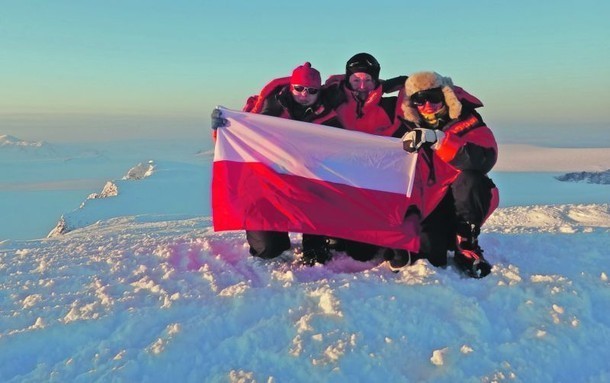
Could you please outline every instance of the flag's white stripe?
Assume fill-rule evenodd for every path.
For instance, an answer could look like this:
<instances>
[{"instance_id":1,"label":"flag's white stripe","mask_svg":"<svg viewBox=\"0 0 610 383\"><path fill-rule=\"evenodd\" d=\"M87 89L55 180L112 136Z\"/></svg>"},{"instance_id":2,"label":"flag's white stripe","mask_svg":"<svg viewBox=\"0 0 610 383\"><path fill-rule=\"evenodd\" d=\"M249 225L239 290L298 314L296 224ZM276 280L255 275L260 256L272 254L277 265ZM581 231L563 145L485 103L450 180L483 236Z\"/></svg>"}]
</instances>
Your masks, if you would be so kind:
<instances>
[{"instance_id":1,"label":"flag's white stripe","mask_svg":"<svg viewBox=\"0 0 610 383\"><path fill-rule=\"evenodd\" d=\"M364 188L410 195L417 156L403 151L400 139L373 135L279 118L230 110L222 108L223 116L229 120L229 126L219 128L214 161L259 162L271 167L279 173L288 174Z\"/></svg>"}]
</instances>

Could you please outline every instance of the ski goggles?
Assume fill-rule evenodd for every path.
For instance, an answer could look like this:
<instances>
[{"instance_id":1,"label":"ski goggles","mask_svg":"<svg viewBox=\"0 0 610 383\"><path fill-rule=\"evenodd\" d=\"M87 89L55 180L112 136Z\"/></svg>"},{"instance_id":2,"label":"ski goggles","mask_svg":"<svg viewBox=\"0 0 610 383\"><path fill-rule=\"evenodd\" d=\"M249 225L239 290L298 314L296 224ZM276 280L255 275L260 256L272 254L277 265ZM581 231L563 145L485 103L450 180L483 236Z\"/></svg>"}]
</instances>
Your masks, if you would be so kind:
<instances>
[{"instance_id":1,"label":"ski goggles","mask_svg":"<svg viewBox=\"0 0 610 383\"><path fill-rule=\"evenodd\" d=\"M428 102L434 104L440 103L444 101L444 96L440 87L432 89L421 91L411 95L410 99L412 104L416 106L423 106Z\"/></svg>"},{"instance_id":2,"label":"ski goggles","mask_svg":"<svg viewBox=\"0 0 610 383\"><path fill-rule=\"evenodd\" d=\"M319 91L319 89L317 88L301 86L302 85L293 85L292 88L294 91L298 93L302 93L303 91L307 91L308 94L313 95L317 94Z\"/></svg>"}]
</instances>

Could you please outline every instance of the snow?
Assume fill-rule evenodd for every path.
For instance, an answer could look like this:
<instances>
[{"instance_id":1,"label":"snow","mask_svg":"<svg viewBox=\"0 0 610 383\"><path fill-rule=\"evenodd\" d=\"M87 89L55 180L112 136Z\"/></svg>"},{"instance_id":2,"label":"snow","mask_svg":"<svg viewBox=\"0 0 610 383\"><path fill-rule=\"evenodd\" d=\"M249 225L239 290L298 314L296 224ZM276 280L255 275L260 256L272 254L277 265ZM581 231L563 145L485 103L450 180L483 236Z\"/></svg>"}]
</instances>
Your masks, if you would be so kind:
<instances>
[{"instance_id":1,"label":"snow","mask_svg":"<svg viewBox=\"0 0 610 383\"><path fill-rule=\"evenodd\" d=\"M358 263L340 253L326 266L305 267L298 264L300 235L291 234L293 248L279 259L264 261L248 256L243 232L214 233L207 208L209 151L177 149L183 156L146 154L121 157L122 170L102 180L103 168L118 169L117 151L98 150L100 157L75 156L70 169L99 182L92 192L87 192L54 219L75 223L69 232L47 238L0 240L0 381L237 382L375 382L379 381L488 382L610 382L610 314L610 283L606 249L610 247L610 203L607 185L561 183L552 177L557 168L509 168L494 174L508 203L492 214L485 226L480 241L494 267L490 276L480 280L466 279L451 266L436 269L423 260L395 275L380 261ZM59 159L11 161L0 155L0 161L11 164L11 175L0 190L5 196L8 181L13 189L29 187L36 178L28 169L62 167ZM574 163L578 170L597 170L597 149ZM12 201L24 205L31 195L23 193ZM61 171L44 182L66 181ZM4 220L0 227L3 233L13 224ZM523 189L508 187L517 179ZM105 198L86 198L95 192ZM557 203L554 194L562 195L563 202Z\"/></svg>"}]
</instances>

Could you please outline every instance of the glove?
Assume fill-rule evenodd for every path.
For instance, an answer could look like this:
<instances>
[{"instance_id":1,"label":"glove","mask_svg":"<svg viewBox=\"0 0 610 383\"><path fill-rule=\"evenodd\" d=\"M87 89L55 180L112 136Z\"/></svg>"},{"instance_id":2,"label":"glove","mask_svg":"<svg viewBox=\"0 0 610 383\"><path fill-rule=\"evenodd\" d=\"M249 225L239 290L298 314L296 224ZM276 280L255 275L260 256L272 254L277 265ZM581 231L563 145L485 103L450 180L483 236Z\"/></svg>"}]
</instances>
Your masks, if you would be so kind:
<instances>
[{"instance_id":1,"label":"glove","mask_svg":"<svg viewBox=\"0 0 610 383\"><path fill-rule=\"evenodd\" d=\"M403 143L403 149L408 152L413 153L417 151L425 144L431 145L432 149L437 150L441 143L444 138L444 133L439 130L428 129L422 128L415 128L415 129L403 135L402 139Z\"/></svg>"},{"instance_id":2,"label":"glove","mask_svg":"<svg viewBox=\"0 0 610 383\"><path fill-rule=\"evenodd\" d=\"M222 117L222 113L220 109L214 109L211 115L211 127L214 131L220 127L224 127L228 125L228 120Z\"/></svg>"},{"instance_id":3,"label":"glove","mask_svg":"<svg viewBox=\"0 0 610 383\"><path fill-rule=\"evenodd\" d=\"M408 77L406 76L398 76L393 78L384 80L382 82L382 92L385 93L390 93L398 91L403 87Z\"/></svg>"}]
</instances>

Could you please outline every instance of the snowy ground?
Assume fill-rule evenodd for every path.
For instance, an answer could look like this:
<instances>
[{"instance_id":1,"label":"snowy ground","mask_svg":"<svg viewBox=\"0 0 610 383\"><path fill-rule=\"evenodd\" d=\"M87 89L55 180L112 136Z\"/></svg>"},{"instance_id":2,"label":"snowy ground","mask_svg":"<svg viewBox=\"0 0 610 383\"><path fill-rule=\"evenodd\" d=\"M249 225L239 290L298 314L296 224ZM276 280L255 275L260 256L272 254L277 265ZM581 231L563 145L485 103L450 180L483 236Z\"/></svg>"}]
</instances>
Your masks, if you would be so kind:
<instances>
[{"instance_id":1,"label":"snowy ground","mask_svg":"<svg viewBox=\"0 0 610 383\"><path fill-rule=\"evenodd\" d=\"M242 232L214 233L208 214L185 214L178 206L207 206L207 197L194 192L201 187L194 175L208 160L205 155L193 160L156 161L152 175L139 180L120 180L128 168L150 157L139 159L114 176L118 196L85 200L89 192L63 214L86 226L49 239L0 240L0 382L78 381L157 382L378 382L610 382L610 283L606 249L610 248L610 203L606 185L566 184L542 175L561 169L535 169L538 173L523 173L522 169L502 169L493 179L504 178L502 192L515 201L497 210L487 223L480 241L494 267L491 275L481 280L464 279L452 266L439 270L422 261L396 275L379 262L359 263L339 254L327 266L303 267L296 262L300 237L292 235L295 250L286 252L282 259L265 262L249 257ZM22 187L26 166L13 169L12 187ZM585 157L588 161L574 164L584 170L598 170L592 160L598 154ZM521 197L505 192L517 181ZM543 203L559 194L565 202ZM0 227L3 231L12 224L4 221ZM100 193L105 181L94 192Z\"/></svg>"}]
</instances>

